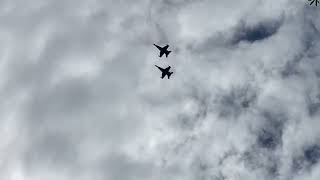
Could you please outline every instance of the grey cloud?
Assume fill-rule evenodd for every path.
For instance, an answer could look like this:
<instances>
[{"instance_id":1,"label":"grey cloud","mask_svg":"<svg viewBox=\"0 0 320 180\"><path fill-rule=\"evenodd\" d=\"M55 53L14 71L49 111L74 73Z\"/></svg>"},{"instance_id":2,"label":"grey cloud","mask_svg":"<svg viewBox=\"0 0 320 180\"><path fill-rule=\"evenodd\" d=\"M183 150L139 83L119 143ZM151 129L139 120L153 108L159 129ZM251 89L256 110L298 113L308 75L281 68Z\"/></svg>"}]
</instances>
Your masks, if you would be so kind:
<instances>
[{"instance_id":1,"label":"grey cloud","mask_svg":"<svg viewBox=\"0 0 320 180\"><path fill-rule=\"evenodd\" d=\"M102 174L104 174L105 178L116 179L133 179L131 180L138 179L142 179L140 178L146 179L152 177L153 171L153 166L152 162L141 162L138 160L131 159L131 158L122 154L118 153L114 153L101 162L100 170Z\"/></svg>"},{"instance_id":2,"label":"grey cloud","mask_svg":"<svg viewBox=\"0 0 320 180\"><path fill-rule=\"evenodd\" d=\"M299 1L261 1L245 0L240 2L179 0L150 1L146 0L132 1L99 1L54 1L32 1L22 6L20 1L2 1L0 37L3 43L0 50L1 60L0 69L1 75L0 90L3 100L0 104L0 120L2 135L0 159L6 159L0 165L0 178L7 179L18 175L22 180L37 179L117 179L121 180L140 179L182 179L186 180L259 179L299 179L319 173L319 122L319 76L320 72L319 55L319 11ZM168 81L159 78L159 72L154 69L154 64L171 65L175 71L173 78ZM168 43L174 52L166 59L157 58L157 50L152 47L153 43Z\"/></svg>"}]
</instances>

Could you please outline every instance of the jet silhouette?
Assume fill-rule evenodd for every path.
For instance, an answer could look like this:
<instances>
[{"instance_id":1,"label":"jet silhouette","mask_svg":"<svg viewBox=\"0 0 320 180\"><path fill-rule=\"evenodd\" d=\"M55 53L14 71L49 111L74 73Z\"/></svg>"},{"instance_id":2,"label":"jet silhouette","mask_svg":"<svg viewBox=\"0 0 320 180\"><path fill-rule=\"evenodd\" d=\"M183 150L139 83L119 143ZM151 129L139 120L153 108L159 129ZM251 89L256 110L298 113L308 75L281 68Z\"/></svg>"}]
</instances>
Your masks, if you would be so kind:
<instances>
[{"instance_id":1,"label":"jet silhouette","mask_svg":"<svg viewBox=\"0 0 320 180\"><path fill-rule=\"evenodd\" d=\"M165 69L160 67L156 65L155 65L162 73L162 77L161 75L162 80L167 74L167 76L169 80L172 73L173 75L173 72L169 72L169 71L171 67L172 66L169 66L166 68Z\"/></svg>"},{"instance_id":2,"label":"jet silhouette","mask_svg":"<svg viewBox=\"0 0 320 180\"><path fill-rule=\"evenodd\" d=\"M160 50L160 54L159 57L162 57L164 53L166 56L167 58L169 54L170 53L172 52L167 50L169 46L170 45L167 45L163 47L161 47L155 44L152 44Z\"/></svg>"}]
</instances>

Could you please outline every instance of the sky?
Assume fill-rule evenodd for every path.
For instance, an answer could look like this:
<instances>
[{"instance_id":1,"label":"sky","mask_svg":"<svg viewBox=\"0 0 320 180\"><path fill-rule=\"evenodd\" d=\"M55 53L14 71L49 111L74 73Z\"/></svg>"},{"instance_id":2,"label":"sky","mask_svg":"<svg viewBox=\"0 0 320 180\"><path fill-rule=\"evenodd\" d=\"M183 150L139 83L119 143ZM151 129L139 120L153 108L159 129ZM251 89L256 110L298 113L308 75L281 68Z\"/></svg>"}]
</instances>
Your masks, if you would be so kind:
<instances>
[{"instance_id":1,"label":"sky","mask_svg":"<svg viewBox=\"0 0 320 180\"><path fill-rule=\"evenodd\" d=\"M0 0L0 179L15 180L227 180L317 180L320 173L320 7L310 6L307 0L243 0L237 1L203 0L33 0L28 2L20 0ZM160 57L154 43L162 46L169 43L171 52L168 58ZM170 79L161 79L161 73L154 65L165 67L170 66L173 73Z\"/></svg>"}]
</instances>

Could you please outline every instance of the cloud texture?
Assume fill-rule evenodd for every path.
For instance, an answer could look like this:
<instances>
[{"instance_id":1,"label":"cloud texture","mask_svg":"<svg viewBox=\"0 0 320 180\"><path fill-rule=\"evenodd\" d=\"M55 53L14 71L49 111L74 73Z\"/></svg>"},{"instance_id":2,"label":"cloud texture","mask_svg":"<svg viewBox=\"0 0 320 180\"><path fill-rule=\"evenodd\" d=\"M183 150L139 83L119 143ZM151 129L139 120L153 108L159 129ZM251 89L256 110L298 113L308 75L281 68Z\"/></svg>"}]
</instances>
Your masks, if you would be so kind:
<instances>
[{"instance_id":1,"label":"cloud texture","mask_svg":"<svg viewBox=\"0 0 320 180\"><path fill-rule=\"evenodd\" d=\"M276 0L264 1L252 0L230 1L208 0L34 0L29 2L17 0L0 0L0 96L0 179L15 180L168 180L317 180L320 174L320 52L320 12L318 7L312 6L305 0ZM158 59L158 50L153 47L153 43L162 45L168 43L172 52L167 59ZM155 64L162 66L170 65L174 72L170 80L160 78L160 72L155 68Z\"/></svg>"}]
</instances>

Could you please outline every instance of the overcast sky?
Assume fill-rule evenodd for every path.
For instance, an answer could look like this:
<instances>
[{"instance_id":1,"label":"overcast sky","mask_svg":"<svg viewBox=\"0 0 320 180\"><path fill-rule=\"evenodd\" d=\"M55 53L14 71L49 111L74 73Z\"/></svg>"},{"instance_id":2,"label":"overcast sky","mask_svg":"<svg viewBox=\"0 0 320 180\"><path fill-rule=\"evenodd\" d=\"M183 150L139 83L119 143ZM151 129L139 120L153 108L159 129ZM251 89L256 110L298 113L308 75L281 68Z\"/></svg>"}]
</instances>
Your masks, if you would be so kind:
<instances>
[{"instance_id":1,"label":"overcast sky","mask_svg":"<svg viewBox=\"0 0 320 180\"><path fill-rule=\"evenodd\" d=\"M9 180L229 180L318 180L320 173L320 7L310 6L307 0L142 0L0 0L0 179ZM172 51L168 58L158 58L159 52L152 43L162 45L169 44ZM161 73L154 65L165 67L170 65L174 73L170 79L161 79Z\"/></svg>"}]
</instances>

